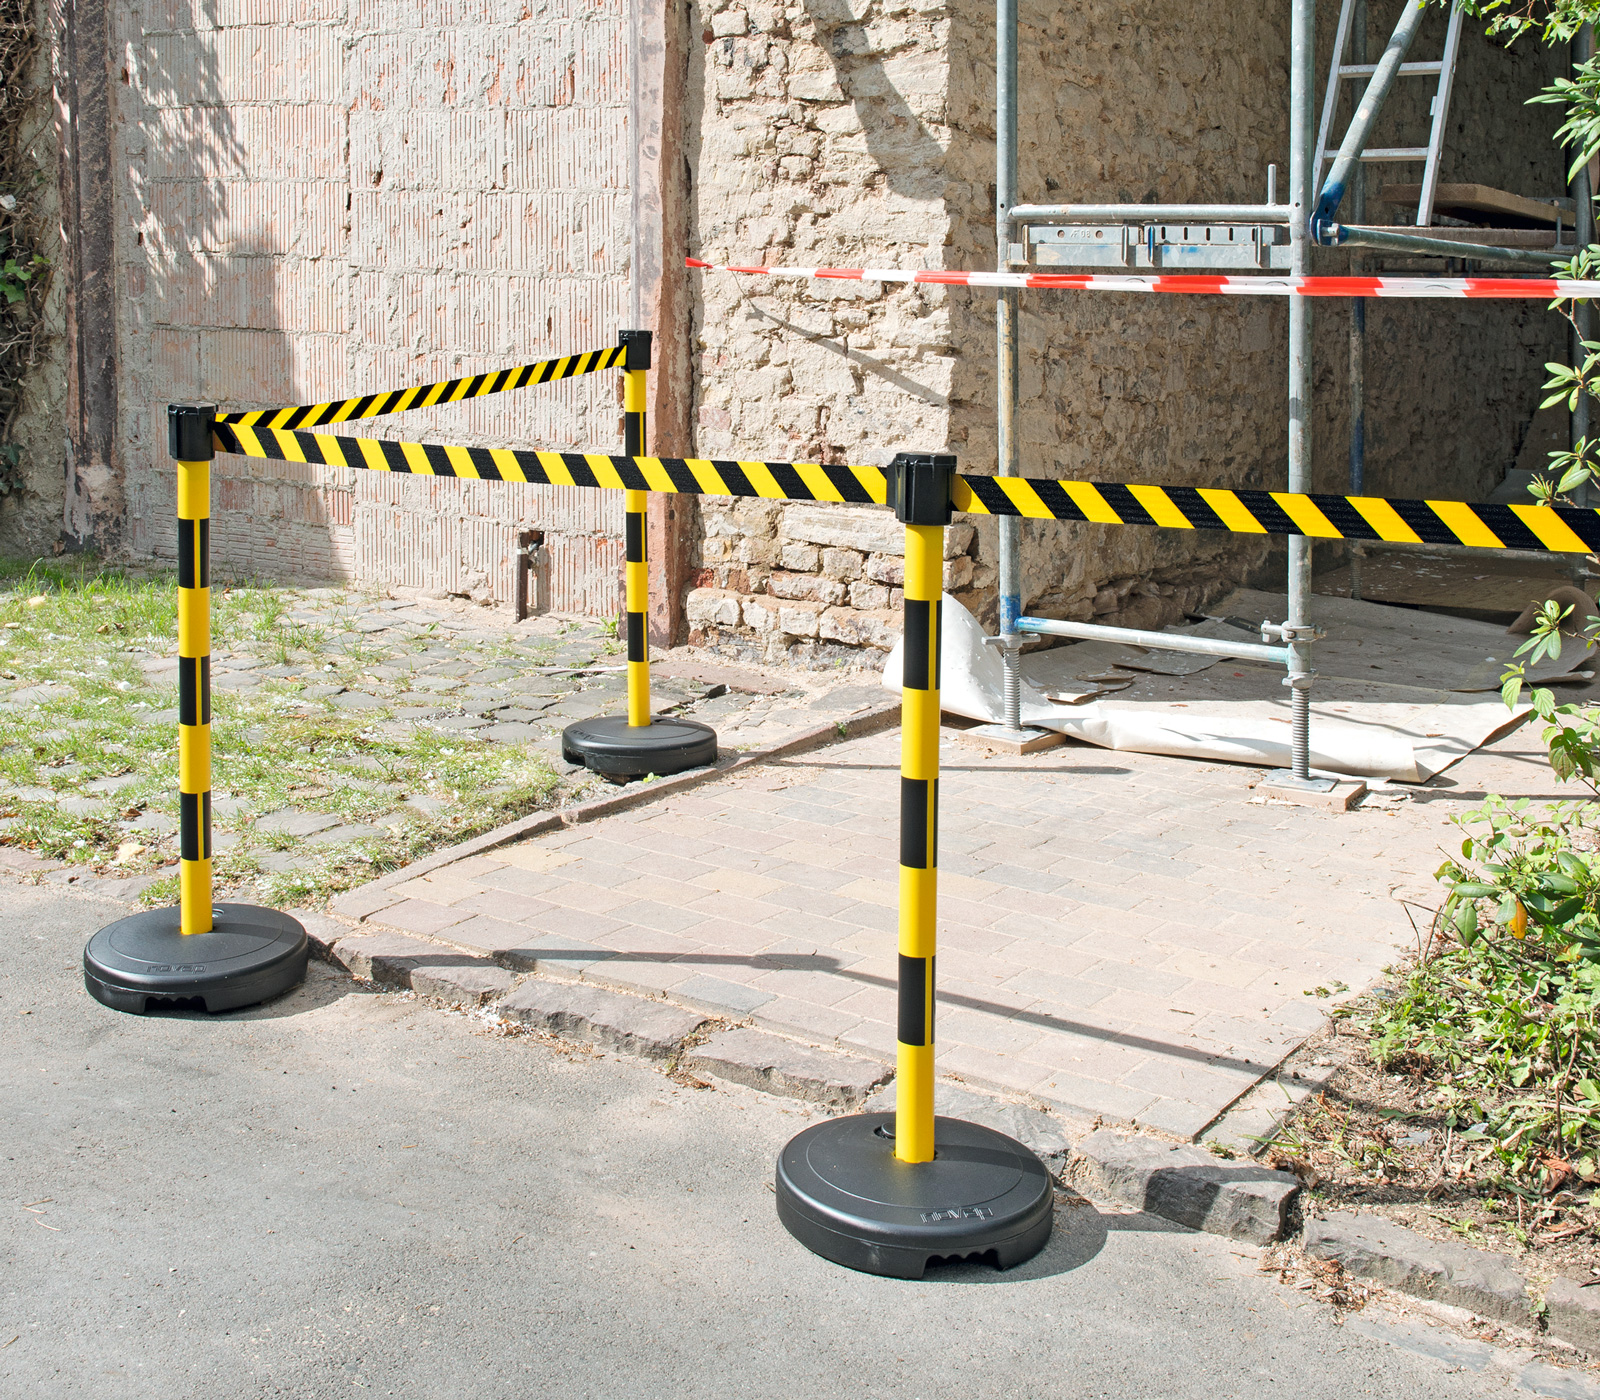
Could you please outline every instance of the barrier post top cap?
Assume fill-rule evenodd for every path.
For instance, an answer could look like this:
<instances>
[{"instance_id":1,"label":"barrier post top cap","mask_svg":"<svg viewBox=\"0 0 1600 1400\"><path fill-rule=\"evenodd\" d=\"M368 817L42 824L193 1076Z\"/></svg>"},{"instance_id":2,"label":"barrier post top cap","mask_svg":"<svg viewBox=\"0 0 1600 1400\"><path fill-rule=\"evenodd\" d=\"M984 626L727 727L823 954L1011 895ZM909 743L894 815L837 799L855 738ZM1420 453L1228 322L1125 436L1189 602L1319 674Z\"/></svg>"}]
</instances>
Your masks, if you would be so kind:
<instances>
[{"instance_id":1,"label":"barrier post top cap","mask_svg":"<svg viewBox=\"0 0 1600 1400\"><path fill-rule=\"evenodd\" d=\"M214 458L213 428L216 412L215 404L175 404L168 407L168 439L169 455L176 461L208 461Z\"/></svg>"},{"instance_id":2,"label":"barrier post top cap","mask_svg":"<svg viewBox=\"0 0 1600 1400\"><path fill-rule=\"evenodd\" d=\"M911 525L944 526L949 524L953 515L952 490L957 468L957 458L951 454L901 452L896 455L887 468L887 504L894 508L897 520Z\"/></svg>"},{"instance_id":3,"label":"barrier post top cap","mask_svg":"<svg viewBox=\"0 0 1600 1400\"><path fill-rule=\"evenodd\" d=\"M623 368L628 371L647 370L651 368L652 331L646 330L620 330L618 334L618 342L626 351Z\"/></svg>"}]
</instances>

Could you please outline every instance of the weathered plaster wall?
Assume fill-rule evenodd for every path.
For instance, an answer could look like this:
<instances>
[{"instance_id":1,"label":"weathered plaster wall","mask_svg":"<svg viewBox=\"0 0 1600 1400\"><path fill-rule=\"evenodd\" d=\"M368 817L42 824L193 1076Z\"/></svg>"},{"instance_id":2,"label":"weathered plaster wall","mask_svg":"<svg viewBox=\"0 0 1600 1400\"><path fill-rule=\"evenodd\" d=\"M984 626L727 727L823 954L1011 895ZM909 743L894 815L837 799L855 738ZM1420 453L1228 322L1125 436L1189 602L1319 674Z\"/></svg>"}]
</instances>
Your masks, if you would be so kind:
<instances>
[{"instance_id":1,"label":"weathered plaster wall","mask_svg":"<svg viewBox=\"0 0 1600 1400\"><path fill-rule=\"evenodd\" d=\"M35 557L52 553L61 535L64 489L65 344L63 326L65 286L61 278L50 273L50 283L42 310L44 333L36 363L23 379L21 403L9 431L10 442L20 450L19 487L0 499L0 553L12 557ZM50 45L46 36L35 56L29 89L31 99L23 116L18 142L24 170L35 172L31 202L38 251L59 265L58 147L54 137L51 107ZM48 36L49 13L42 1L34 12L40 35Z\"/></svg>"},{"instance_id":2,"label":"weathered plaster wall","mask_svg":"<svg viewBox=\"0 0 1600 1400\"><path fill-rule=\"evenodd\" d=\"M701 126L695 150L693 252L711 262L980 267L993 266L993 6L911 6L904 0L817 0L780 9L709 0L702 13ZM1245 9L1217 0L1179 5L1080 1L1022 8L1020 190L1034 200L1260 200L1270 161L1287 180L1287 6ZM882 463L898 448L951 449L969 472L995 469L994 297L992 293L744 280L709 273L701 280L697 452ZM1279 301L1025 294L1019 432L1024 472L1163 483L1276 486L1285 479L1287 307ZM1560 354L1561 325L1538 306L1386 303L1370 318L1368 489L1478 494L1510 463L1537 402L1542 363ZM744 650L826 662L896 634L894 539L867 511L818 538L819 523L805 507L711 507L689 619L701 638ZM1026 524L1026 601L1039 613L1151 625L1172 620L1255 571L1270 579L1269 544L1234 537ZM1550 110L1522 105L1546 80L1554 59L1531 48L1506 56L1472 33L1464 44L1448 178L1471 178L1534 194L1560 192ZM1315 469L1318 489L1338 489L1346 471L1345 307L1318 303ZM949 570L948 585L981 614L992 613L994 526L982 519ZM1394 18L1374 5L1374 54ZM1327 253L1317 270L1344 271L1345 255Z\"/></svg>"},{"instance_id":3,"label":"weathered plaster wall","mask_svg":"<svg viewBox=\"0 0 1600 1400\"><path fill-rule=\"evenodd\" d=\"M164 404L200 396L233 408L313 400L471 373L609 343L627 315L626 29L621 1L523 0L249 0L124 0L115 13L114 51L122 65L116 124L120 196L117 255L125 292L119 329L121 426L133 553L167 558L172 549L171 475L164 456ZM621 559L619 503L606 493L479 484L464 486L230 458L217 461L213 540L219 566L270 577L317 576L468 591L487 600L510 602L519 529L545 530L553 606L580 612L611 613ZM608 445L619 435L613 374L374 423L382 435L545 447Z\"/></svg>"}]
</instances>

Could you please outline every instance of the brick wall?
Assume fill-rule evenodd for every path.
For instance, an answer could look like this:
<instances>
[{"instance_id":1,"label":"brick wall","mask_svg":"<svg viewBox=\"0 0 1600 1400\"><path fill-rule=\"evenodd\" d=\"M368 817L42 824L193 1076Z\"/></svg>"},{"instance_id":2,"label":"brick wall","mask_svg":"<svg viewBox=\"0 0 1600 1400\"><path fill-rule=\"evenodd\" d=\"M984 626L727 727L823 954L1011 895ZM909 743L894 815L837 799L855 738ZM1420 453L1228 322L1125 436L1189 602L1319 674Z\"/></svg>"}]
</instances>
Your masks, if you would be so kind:
<instances>
[{"instance_id":1,"label":"brick wall","mask_svg":"<svg viewBox=\"0 0 1600 1400\"><path fill-rule=\"evenodd\" d=\"M128 491L128 545L134 554L171 557L173 515L162 418L168 400L200 395L232 408L306 401L454 376L611 343L627 312L626 28L622 3L525 5L499 0L127 0L114 9L114 51L122 68L117 104L119 211L121 445ZM553 607L592 614L615 610L621 503L599 493L490 485L466 487L232 458L218 460L213 541L219 566L268 577L336 577L464 591L501 604L513 599L517 531L545 530ZM619 436L616 375L606 375L372 423L378 435L548 447L609 446Z\"/></svg>"}]
</instances>

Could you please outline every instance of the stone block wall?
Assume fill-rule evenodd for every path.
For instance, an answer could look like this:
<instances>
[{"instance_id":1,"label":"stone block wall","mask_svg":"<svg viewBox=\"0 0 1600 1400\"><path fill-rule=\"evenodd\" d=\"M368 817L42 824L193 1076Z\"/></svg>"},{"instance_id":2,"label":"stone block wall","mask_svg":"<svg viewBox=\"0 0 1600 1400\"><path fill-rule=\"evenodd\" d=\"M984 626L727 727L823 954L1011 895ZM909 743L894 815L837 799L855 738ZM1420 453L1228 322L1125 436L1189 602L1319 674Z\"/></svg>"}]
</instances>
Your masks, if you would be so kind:
<instances>
[{"instance_id":1,"label":"stone block wall","mask_svg":"<svg viewBox=\"0 0 1600 1400\"><path fill-rule=\"evenodd\" d=\"M992 4L950 6L925 0L813 0L789 5L703 0L690 89L700 91L690 252L713 263L993 267L994 15ZM1287 181L1288 6L1066 0L1025 14L1021 42L1020 192L1027 201L1259 201L1272 162ZM995 470L994 294L960 289L795 282L698 276L696 450L703 454L885 464L896 449L951 450L967 472ZM1023 473L1182 485L1281 486L1286 472L1287 307L1277 300L1024 293L1019 432ZM1540 305L1382 302L1370 307L1368 365L1368 490L1474 496L1489 489L1514 457L1539 399L1543 363L1562 354L1562 325ZM709 503L689 612L696 635L748 653L835 662L852 646L874 664L896 631L870 570L892 551L858 544L860 575L813 537L804 510ZM1249 578L1274 583L1282 544L1230 536L1024 522L1025 605L1040 615L1159 627ZM1468 28L1444 175L1534 194L1561 192L1552 109L1523 105L1555 72L1556 57L1527 44L1504 54ZM1317 490L1340 490L1345 478L1347 306L1317 304L1314 463ZM995 524L979 517L967 524L947 586L981 616L994 616ZM1388 120L1414 143L1421 87L1406 92ZM1372 53L1379 53L1399 6L1373 5ZM1346 254L1319 253L1316 271L1345 272ZM1328 6L1318 51L1329 54L1335 13Z\"/></svg>"}]
</instances>

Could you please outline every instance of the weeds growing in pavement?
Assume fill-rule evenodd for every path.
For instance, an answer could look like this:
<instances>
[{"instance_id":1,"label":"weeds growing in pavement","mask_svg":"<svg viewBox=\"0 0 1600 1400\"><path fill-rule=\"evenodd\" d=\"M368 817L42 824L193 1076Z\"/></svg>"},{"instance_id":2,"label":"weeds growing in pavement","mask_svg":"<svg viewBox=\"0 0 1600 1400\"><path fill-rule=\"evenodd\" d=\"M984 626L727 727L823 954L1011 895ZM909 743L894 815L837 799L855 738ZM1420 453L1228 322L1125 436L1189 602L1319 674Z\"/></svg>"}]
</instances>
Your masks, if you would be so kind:
<instances>
[{"instance_id":1,"label":"weeds growing in pavement","mask_svg":"<svg viewBox=\"0 0 1600 1400\"><path fill-rule=\"evenodd\" d=\"M252 882L272 901L304 904L560 799L562 783L542 753L523 744L497 744L423 727L385 726L386 709L349 710L305 693L307 685L352 675L379 655L361 635L290 614L303 610L290 590L216 583L212 591L213 650L248 649L268 667L294 668L247 691L213 690L215 870L220 887ZM139 576L79 562L0 565L0 689L11 694L0 718L0 842L105 873L153 873L176 859L177 799L175 656L176 590L172 576ZM318 848L316 839L259 829L259 818L286 809L326 817L352 834ZM176 888L165 878L145 890L147 902L171 902ZM322 858L300 869L283 868L285 852L311 850Z\"/></svg>"},{"instance_id":2,"label":"weeds growing in pavement","mask_svg":"<svg viewBox=\"0 0 1600 1400\"><path fill-rule=\"evenodd\" d=\"M1600 831L1593 798L1552 804L1492 797L1457 821L1464 835L1458 852L1436 870L1447 897L1419 936L1417 956L1388 995L1366 997L1343 1011L1360 1022L1367 1056L1378 1071L1410 1082L1407 1107L1392 1110L1399 1121L1424 1122L1438 1135L1438 1176L1430 1191L1444 1182L1536 1200L1600 1181ZM1315 1146L1350 1174L1384 1182L1415 1178L1427 1167L1404 1159L1380 1107L1378 1124L1324 1099L1301 1115L1279 1146ZM1549 689L1537 688L1531 698L1554 774L1595 791L1600 772L1600 729L1588 705L1557 705ZM1559 654L1564 614L1552 603L1518 654L1535 660ZM1508 667L1503 694L1509 706L1518 703L1524 684L1524 662Z\"/></svg>"}]
</instances>

